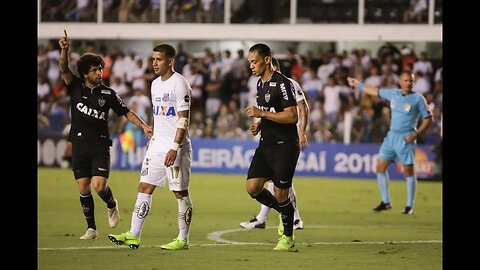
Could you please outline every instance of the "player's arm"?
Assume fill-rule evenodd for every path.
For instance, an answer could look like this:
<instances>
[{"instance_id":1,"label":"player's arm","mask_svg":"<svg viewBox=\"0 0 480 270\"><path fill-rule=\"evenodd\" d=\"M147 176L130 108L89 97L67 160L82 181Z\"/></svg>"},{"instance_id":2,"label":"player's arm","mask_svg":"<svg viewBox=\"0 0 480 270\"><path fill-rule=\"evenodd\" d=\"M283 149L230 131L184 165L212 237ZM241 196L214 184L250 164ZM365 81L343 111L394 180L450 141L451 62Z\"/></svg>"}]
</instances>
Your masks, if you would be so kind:
<instances>
[{"instance_id":1,"label":"player's arm","mask_svg":"<svg viewBox=\"0 0 480 270\"><path fill-rule=\"evenodd\" d=\"M375 86L363 85L365 84L361 83L356 79L351 77L347 77L348 84L352 87L359 91L362 91L367 94L374 96L379 96L378 92L379 90L379 88Z\"/></svg>"},{"instance_id":2,"label":"player's arm","mask_svg":"<svg viewBox=\"0 0 480 270\"><path fill-rule=\"evenodd\" d=\"M174 143L180 144L183 140L185 136L189 121L189 110L185 110L187 111L179 111L178 114L179 119L178 122L175 136Z\"/></svg>"},{"instance_id":3,"label":"player's arm","mask_svg":"<svg viewBox=\"0 0 480 270\"><path fill-rule=\"evenodd\" d=\"M261 119L257 121L254 121L250 126L250 130L253 136L256 136L261 130Z\"/></svg>"},{"instance_id":4,"label":"player's arm","mask_svg":"<svg viewBox=\"0 0 480 270\"><path fill-rule=\"evenodd\" d=\"M421 96L421 100L418 104L419 111L423 118L421 122L420 126L414 133L410 134L406 137L406 141L410 143L414 141L418 136L426 131L432 123L433 121L433 115L431 111L429 111L426 100L423 96Z\"/></svg>"},{"instance_id":5,"label":"player's arm","mask_svg":"<svg viewBox=\"0 0 480 270\"><path fill-rule=\"evenodd\" d=\"M170 149L167 153L165 157L165 161L164 162L165 166L172 166L176 158L178 149L180 148L180 145L184 139L188 128L189 120L189 110L185 110L183 111L179 111L178 114L179 119L177 123L176 133L175 134L174 141Z\"/></svg>"},{"instance_id":6,"label":"player's arm","mask_svg":"<svg viewBox=\"0 0 480 270\"><path fill-rule=\"evenodd\" d=\"M417 129L416 134L417 136L425 132L432 123L433 121L433 117L429 117L427 118L423 118L420 127Z\"/></svg>"},{"instance_id":7,"label":"player's arm","mask_svg":"<svg viewBox=\"0 0 480 270\"><path fill-rule=\"evenodd\" d=\"M254 106L249 106L245 109L246 113L249 117L255 117L269 120L284 124L296 124L298 120L297 106L296 105L284 108L284 111L275 113L267 111L263 111L258 108Z\"/></svg>"},{"instance_id":8,"label":"player's arm","mask_svg":"<svg viewBox=\"0 0 480 270\"><path fill-rule=\"evenodd\" d=\"M67 34L66 30L64 30L64 36L60 38L59 43L61 49L59 65L61 73L62 73L63 79L66 85L71 85L69 84L73 81L74 75L68 66L68 54L70 43Z\"/></svg>"},{"instance_id":9,"label":"player's arm","mask_svg":"<svg viewBox=\"0 0 480 270\"><path fill-rule=\"evenodd\" d=\"M153 129L144 122L144 120L139 117L134 111L130 110L124 116L131 122L137 126L143 129L144 133L146 134L148 138L151 138L153 134Z\"/></svg>"},{"instance_id":10,"label":"player's arm","mask_svg":"<svg viewBox=\"0 0 480 270\"><path fill-rule=\"evenodd\" d=\"M299 121L298 119L299 127L299 140L301 149L304 150L306 149L308 145L308 141L306 133L306 131L309 119L309 107L306 98L297 103L298 108L299 112Z\"/></svg>"},{"instance_id":11,"label":"player's arm","mask_svg":"<svg viewBox=\"0 0 480 270\"><path fill-rule=\"evenodd\" d=\"M406 136L405 139L408 143L412 143L419 135L426 131L433 121L433 117L429 117L427 118L423 118L420 126L416 131Z\"/></svg>"}]
</instances>

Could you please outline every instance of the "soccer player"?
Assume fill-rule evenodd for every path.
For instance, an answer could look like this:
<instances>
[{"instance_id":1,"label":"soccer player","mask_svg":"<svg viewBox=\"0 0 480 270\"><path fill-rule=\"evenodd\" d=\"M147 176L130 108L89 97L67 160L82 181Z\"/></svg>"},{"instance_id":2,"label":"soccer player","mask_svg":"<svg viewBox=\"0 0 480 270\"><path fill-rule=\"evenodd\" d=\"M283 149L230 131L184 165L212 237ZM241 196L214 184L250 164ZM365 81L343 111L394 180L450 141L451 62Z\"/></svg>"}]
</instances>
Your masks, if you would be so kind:
<instances>
[{"instance_id":1,"label":"soccer player","mask_svg":"<svg viewBox=\"0 0 480 270\"><path fill-rule=\"evenodd\" d=\"M83 240L98 239L94 214L94 200L91 193L92 186L102 200L106 202L109 226L113 228L117 226L119 219L118 201L114 197L111 188L107 185L110 169L110 148L112 144L108 127L108 114L111 109L121 116L125 116L129 121L142 128L147 136L152 136L152 129L134 112L129 109L114 90L102 84L103 69L105 64L101 56L90 53L83 54L76 64L79 77L74 75L68 66L68 52L70 43L65 29L64 36L60 38L59 43L61 48L60 67L64 82L67 86L71 104L71 126L69 138L72 144L72 168L80 194L80 201L87 224L87 232L79 238Z\"/></svg>"},{"instance_id":2,"label":"soccer player","mask_svg":"<svg viewBox=\"0 0 480 270\"><path fill-rule=\"evenodd\" d=\"M262 118L250 126L250 130L255 137L261 130L261 137L248 171L246 186L247 193L259 202L280 212L284 230L283 234L274 248L275 251L287 251L295 246L293 231L294 208L289 196L289 190L292 185L292 181L300 151L297 124L298 119L297 106L293 84L286 76L273 70L271 63L272 59L270 47L259 42L251 47L248 54L248 62L253 74L260 76L257 85L257 101L258 107L248 105L245 110L248 117ZM274 184L274 195L263 186L270 179Z\"/></svg>"},{"instance_id":3,"label":"soccer player","mask_svg":"<svg viewBox=\"0 0 480 270\"><path fill-rule=\"evenodd\" d=\"M175 48L167 44L160 44L153 49L152 56L153 70L158 77L151 82L151 95L153 106L154 129L153 136L150 140L142 166L137 198L132 215L130 231L117 235L109 234L109 240L118 245L124 244L135 250L139 247L142 230L152 204L152 195L156 187L164 187L168 180L168 186L178 201L178 222L179 234L172 242L161 246L162 249L171 250L177 250L188 249L189 243L189 235L192 216L192 203L189 193L189 186L191 170L192 150L188 129L190 114L192 89L185 77L174 71Z\"/></svg>"},{"instance_id":4,"label":"soccer player","mask_svg":"<svg viewBox=\"0 0 480 270\"><path fill-rule=\"evenodd\" d=\"M369 95L377 96L390 101L391 115L391 122L389 130L380 148L376 171L377 171L377 180L381 195L382 200L378 206L372 209L377 212L391 209L391 204L389 194L389 184L390 180L387 169L390 162L399 160L403 166L404 174L406 178L407 192L407 199L405 208L402 214L413 214L413 207L416 189L417 178L414 172L414 168L416 145L416 138L427 129L432 122L432 116L427 107L426 99L420 94L412 91L414 80L414 75L407 71L401 73L399 82L401 89L380 89L377 87L365 85L354 78L348 77L347 79L350 86ZM420 127L417 127L420 117L423 117Z\"/></svg>"},{"instance_id":5,"label":"soccer player","mask_svg":"<svg viewBox=\"0 0 480 270\"><path fill-rule=\"evenodd\" d=\"M288 78L292 83L295 89L299 118L299 141L301 150L305 150L308 145L308 139L306 135L306 130L309 120L309 110L308 103L301 87L295 80ZM259 228L264 229L266 226L265 222L269 213L271 208L261 204L260 212L251 220L240 223L240 227L248 229ZM293 228L294 230L303 229L303 223L298 210L296 197L296 192L292 184L289 193L290 199L292 200L294 208L294 223ZM278 59L272 57L273 70L281 73L280 67ZM272 181L269 181L267 185L269 190L273 195L274 191L274 185ZM279 225L280 230L278 234L282 235L283 226Z\"/></svg>"}]
</instances>

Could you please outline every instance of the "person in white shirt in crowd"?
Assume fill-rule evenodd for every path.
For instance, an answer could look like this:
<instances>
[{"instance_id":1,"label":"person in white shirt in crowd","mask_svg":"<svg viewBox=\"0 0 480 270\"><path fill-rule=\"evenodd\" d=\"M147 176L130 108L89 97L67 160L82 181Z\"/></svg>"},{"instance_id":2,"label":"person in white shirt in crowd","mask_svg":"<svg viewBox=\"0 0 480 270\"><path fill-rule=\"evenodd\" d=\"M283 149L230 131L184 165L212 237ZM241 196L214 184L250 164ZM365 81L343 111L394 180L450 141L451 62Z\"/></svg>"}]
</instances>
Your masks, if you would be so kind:
<instances>
[{"instance_id":1,"label":"person in white shirt in crowd","mask_svg":"<svg viewBox=\"0 0 480 270\"><path fill-rule=\"evenodd\" d=\"M413 87L413 91L420 93L423 95L430 92L431 88L431 86L430 81L426 77L423 72L419 71L415 73L415 83Z\"/></svg>"},{"instance_id":2,"label":"person in white shirt in crowd","mask_svg":"<svg viewBox=\"0 0 480 270\"><path fill-rule=\"evenodd\" d=\"M378 69L376 66L372 66L369 70L370 71L370 75L365 79L365 84L373 86L380 87L381 83L381 78L378 74Z\"/></svg>"},{"instance_id":3,"label":"person in white shirt in crowd","mask_svg":"<svg viewBox=\"0 0 480 270\"><path fill-rule=\"evenodd\" d=\"M432 78L433 73L433 69L432 64L428 59L427 54L424 50L420 54L420 58L417 60L413 66L413 71L411 71L415 74L420 71L427 79Z\"/></svg>"}]
</instances>

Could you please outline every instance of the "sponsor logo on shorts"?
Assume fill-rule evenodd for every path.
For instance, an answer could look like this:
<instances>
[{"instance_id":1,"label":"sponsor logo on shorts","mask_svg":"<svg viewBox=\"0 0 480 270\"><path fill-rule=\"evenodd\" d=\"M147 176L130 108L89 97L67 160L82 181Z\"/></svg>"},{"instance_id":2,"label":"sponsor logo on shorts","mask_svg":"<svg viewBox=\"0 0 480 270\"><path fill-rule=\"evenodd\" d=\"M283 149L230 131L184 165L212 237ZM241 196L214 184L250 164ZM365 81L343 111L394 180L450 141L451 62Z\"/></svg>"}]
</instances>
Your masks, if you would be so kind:
<instances>
[{"instance_id":1,"label":"sponsor logo on shorts","mask_svg":"<svg viewBox=\"0 0 480 270\"><path fill-rule=\"evenodd\" d=\"M101 171L106 171L108 170L104 168L100 168L99 166L98 170Z\"/></svg>"}]
</instances>

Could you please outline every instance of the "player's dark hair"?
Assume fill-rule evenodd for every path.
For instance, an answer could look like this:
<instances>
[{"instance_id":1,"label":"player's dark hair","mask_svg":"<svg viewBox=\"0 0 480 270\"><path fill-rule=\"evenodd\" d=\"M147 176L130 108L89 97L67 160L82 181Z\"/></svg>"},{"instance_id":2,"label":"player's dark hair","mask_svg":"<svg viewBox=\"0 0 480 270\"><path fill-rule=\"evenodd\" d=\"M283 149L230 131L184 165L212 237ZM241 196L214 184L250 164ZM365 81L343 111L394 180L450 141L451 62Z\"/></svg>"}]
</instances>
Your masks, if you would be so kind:
<instances>
[{"instance_id":1,"label":"player's dark hair","mask_svg":"<svg viewBox=\"0 0 480 270\"><path fill-rule=\"evenodd\" d=\"M83 77L83 75L88 74L89 71L91 67L96 67L100 65L103 69L105 65L105 63L102 57L96 54L90 53L84 53L77 62L77 71L79 75Z\"/></svg>"},{"instance_id":2,"label":"player's dark hair","mask_svg":"<svg viewBox=\"0 0 480 270\"><path fill-rule=\"evenodd\" d=\"M271 51L270 47L266 45L261 43L258 43L254 45L249 49L249 52L252 52L256 51L258 55L259 55L262 57L271 56Z\"/></svg>"},{"instance_id":3,"label":"player's dark hair","mask_svg":"<svg viewBox=\"0 0 480 270\"><path fill-rule=\"evenodd\" d=\"M168 44L159 44L161 45L157 45L153 50L153 51L158 52L164 53L168 58L172 58L176 55L176 51L175 51L174 47Z\"/></svg>"}]
</instances>

